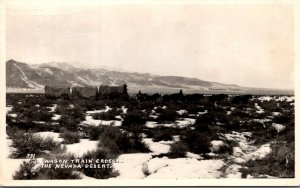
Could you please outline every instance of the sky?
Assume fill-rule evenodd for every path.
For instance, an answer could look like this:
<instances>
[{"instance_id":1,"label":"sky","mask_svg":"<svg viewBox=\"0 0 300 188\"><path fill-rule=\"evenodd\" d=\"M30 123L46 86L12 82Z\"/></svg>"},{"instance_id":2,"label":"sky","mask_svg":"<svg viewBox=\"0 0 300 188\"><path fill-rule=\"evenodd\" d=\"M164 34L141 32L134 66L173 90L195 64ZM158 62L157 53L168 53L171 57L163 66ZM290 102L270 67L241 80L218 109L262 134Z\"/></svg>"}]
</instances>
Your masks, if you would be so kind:
<instances>
[{"instance_id":1,"label":"sky","mask_svg":"<svg viewBox=\"0 0 300 188\"><path fill-rule=\"evenodd\" d=\"M293 6L288 4L263 3L257 4L250 3L236 4L230 3L224 4L190 3L147 3L116 3L76 3L68 4L56 2L51 4L41 3L42 1L12 1L7 4L6 15L6 58L28 63L65 62L78 62L84 66L95 66L109 68L115 70L146 73L161 75L170 75L191 77L209 81L253 87L289 89L294 88L294 17Z\"/></svg>"}]
</instances>

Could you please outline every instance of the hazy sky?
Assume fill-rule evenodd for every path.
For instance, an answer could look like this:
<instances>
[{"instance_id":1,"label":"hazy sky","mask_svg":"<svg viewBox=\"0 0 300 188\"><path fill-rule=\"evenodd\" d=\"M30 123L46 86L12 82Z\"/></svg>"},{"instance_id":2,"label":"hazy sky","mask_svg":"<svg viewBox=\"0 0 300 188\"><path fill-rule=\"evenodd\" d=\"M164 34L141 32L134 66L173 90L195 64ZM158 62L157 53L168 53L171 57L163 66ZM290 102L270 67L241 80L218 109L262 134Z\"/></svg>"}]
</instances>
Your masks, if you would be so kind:
<instances>
[{"instance_id":1,"label":"hazy sky","mask_svg":"<svg viewBox=\"0 0 300 188\"><path fill-rule=\"evenodd\" d=\"M277 4L229 4L225 5L193 4L168 4L101 5L87 5L77 4L68 6L57 4L53 5L20 3L16 4L10 3L7 8L6 33L7 38L6 43L7 59L14 59L18 61L29 63L62 62L80 62L84 64L116 68L120 70L136 72L144 72L162 75L173 75L195 77L205 80L236 84L246 86L273 88L294 88L294 61L293 7L289 5Z\"/></svg>"}]
</instances>

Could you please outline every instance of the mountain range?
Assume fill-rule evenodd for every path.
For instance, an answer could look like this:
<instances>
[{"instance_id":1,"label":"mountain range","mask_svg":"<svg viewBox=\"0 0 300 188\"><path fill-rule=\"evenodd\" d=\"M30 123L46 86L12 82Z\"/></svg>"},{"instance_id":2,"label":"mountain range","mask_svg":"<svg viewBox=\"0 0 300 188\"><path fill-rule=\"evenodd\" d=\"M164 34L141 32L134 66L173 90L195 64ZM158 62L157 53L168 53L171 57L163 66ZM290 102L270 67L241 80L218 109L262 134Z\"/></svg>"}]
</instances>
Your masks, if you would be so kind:
<instances>
[{"instance_id":1,"label":"mountain range","mask_svg":"<svg viewBox=\"0 0 300 188\"><path fill-rule=\"evenodd\" d=\"M139 91L150 93L158 92L161 93L172 93L177 92L181 89L186 93L205 93L209 94L220 93L263 93L272 94L273 92L278 93L291 94L293 91L269 89L249 88L231 84L224 84L216 82L205 81L197 78L192 78L177 76L162 76L145 73L127 72L115 71L99 68L89 67L76 63L54 62L39 64L29 64L12 60L8 60L6 63L6 86L7 92L44 92L44 85L61 86L98 86L102 84L115 86L127 83L130 92L135 93Z\"/></svg>"}]
</instances>

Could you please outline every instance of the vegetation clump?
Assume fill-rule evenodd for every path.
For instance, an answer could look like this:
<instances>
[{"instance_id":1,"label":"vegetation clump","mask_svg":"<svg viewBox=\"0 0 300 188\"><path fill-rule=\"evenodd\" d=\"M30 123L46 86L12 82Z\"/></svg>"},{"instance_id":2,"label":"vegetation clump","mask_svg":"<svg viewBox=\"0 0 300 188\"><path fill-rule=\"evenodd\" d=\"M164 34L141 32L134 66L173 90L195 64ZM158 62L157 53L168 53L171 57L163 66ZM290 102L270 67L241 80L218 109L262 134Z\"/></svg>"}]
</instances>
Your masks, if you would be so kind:
<instances>
[{"instance_id":1,"label":"vegetation clump","mask_svg":"<svg viewBox=\"0 0 300 188\"><path fill-rule=\"evenodd\" d=\"M64 131L66 132L64 132L60 134L63 139L64 139L63 144L70 144L79 143L80 141L80 135L76 132Z\"/></svg>"},{"instance_id":2,"label":"vegetation clump","mask_svg":"<svg viewBox=\"0 0 300 188\"><path fill-rule=\"evenodd\" d=\"M49 137L43 138L40 136L33 133L26 133L19 131L21 132L16 133L13 138L12 141L12 147L14 148L13 152L11 156L13 158L22 158L27 156L27 154L35 154L36 156L47 153L47 151L50 151L58 148L62 146L61 145L60 143L53 140L53 138Z\"/></svg>"}]
</instances>

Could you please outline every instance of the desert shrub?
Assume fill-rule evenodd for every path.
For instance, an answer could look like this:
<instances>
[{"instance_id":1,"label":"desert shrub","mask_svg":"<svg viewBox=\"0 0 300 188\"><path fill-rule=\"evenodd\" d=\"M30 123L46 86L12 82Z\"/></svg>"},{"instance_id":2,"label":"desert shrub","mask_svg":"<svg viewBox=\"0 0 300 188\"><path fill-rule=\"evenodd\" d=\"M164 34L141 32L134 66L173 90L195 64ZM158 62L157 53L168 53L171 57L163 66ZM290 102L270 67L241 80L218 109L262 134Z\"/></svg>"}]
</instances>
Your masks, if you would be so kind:
<instances>
[{"instance_id":1,"label":"desert shrub","mask_svg":"<svg viewBox=\"0 0 300 188\"><path fill-rule=\"evenodd\" d=\"M204 96L201 94L187 94L189 95L185 95L184 98L186 103L191 104L198 102L204 99Z\"/></svg>"},{"instance_id":2,"label":"desert shrub","mask_svg":"<svg viewBox=\"0 0 300 188\"><path fill-rule=\"evenodd\" d=\"M164 110L163 108L159 106L160 107L158 107L155 109L153 110L157 113L161 113L165 111Z\"/></svg>"},{"instance_id":3,"label":"desert shrub","mask_svg":"<svg viewBox=\"0 0 300 188\"><path fill-rule=\"evenodd\" d=\"M216 113L215 115L217 122L224 124L225 124L229 123L230 119L228 115L222 112L218 112L220 113Z\"/></svg>"},{"instance_id":4,"label":"desert shrub","mask_svg":"<svg viewBox=\"0 0 300 188\"><path fill-rule=\"evenodd\" d=\"M38 130L35 132L44 132L46 131L59 132L60 124L58 123L46 123L42 124L38 124L33 130Z\"/></svg>"},{"instance_id":5,"label":"desert shrub","mask_svg":"<svg viewBox=\"0 0 300 188\"><path fill-rule=\"evenodd\" d=\"M251 95L237 95L239 96L234 96L232 99L232 103L235 104L248 103L249 101L252 97Z\"/></svg>"},{"instance_id":6,"label":"desert shrub","mask_svg":"<svg viewBox=\"0 0 300 188\"><path fill-rule=\"evenodd\" d=\"M280 107L283 109L290 109L290 111L293 107L294 109L294 105L292 105L295 101L294 100L289 102L285 101L280 102Z\"/></svg>"},{"instance_id":7,"label":"desert shrub","mask_svg":"<svg viewBox=\"0 0 300 188\"><path fill-rule=\"evenodd\" d=\"M92 177L99 179L105 179L113 177L115 177L119 174L112 168L112 166L105 168L82 168L82 172L87 176ZM105 149L98 149L94 151L90 151L83 155L83 158L88 159L94 159L94 160L98 159L105 160L105 159L110 160L115 160L117 157L117 155L113 154L109 151ZM104 163L98 163L98 164L102 165ZM85 165L84 163L83 165ZM111 163L110 165L112 165Z\"/></svg>"},{"instance_id":8,"label":"desert shrub","mask_svg":"<svg viewBox=\"0 0 300 188\"><path fill-rule=\"evenodd\" d=\"M209 101L208 102L208 97L205 97L204 100L199 101L198 100L197 105L205 107L205 110L210 111L214 109L215 108L215 104Z\"/></svg>"},{"instance_id":9,"label":"desert shrub","mask_svg":"<svg viewBox=\"0 0 300 188\"><path fill-rule=\"evenodd\" d=\"M230 117L239 117L245 120L246 118L250 118L251 116L251 115L239 109L237 109L233 111L232 112L230 115Z\"/></svg>"},{"instance_id":10,"label":"desert shrub","mask_svg":"<svg viewBox=\"0 0 300 188\"><path fill-rule=\"evenodd\" d=\"M265 143L276 138L277 133L276 130L272 129L268 129L264 131L262 130L258 130L253 132L252 136L254 140L254 144L256 145L260 145Z\"/></svg>"},{"instance_id":11,"label":"desert shrub","mask_svg":"<svg viewBox=\"0 0 300 188\"><path fill-rule=\"evenodd\" d=\"M97 145L101 148L106 148L113 153L117 154L124 153L141 152L145 152L149 151L149 150L145 144L143 143L141 138L138 134L134 134L126 132L120 132L122 131L118 128L110 126L104 126L100 128L102 129L102 130L99 137L99 145Z\"/></svg>"},{"instance_id":12,"label":"desert shrub","mask_svg":"<svg viewBox=\"0 0 300 188\"><path fill-rule=\"evenodd\" d=\"M139 134L148 132L148 128L144 126L134 124L134 125L129 126L124 128L124 130L133 134L137 134L137 135Z\"/></svg>"},{"instance_id":13,"label":"desert shrub","mask_svg":"<svg viewBox=\"0 0 300 188\"><path fill-rule=\"evenodd\" d=\"M111 113L115 116L121 115L123 112L122 108L121 110L121 105L120 108L116 107L114 107L110 110L110 114Z\"/></svg>"},{"instance_id":14,"label":"desert shrub","mask_svg":"<svg viewBox=\"0 0 300 188\"><path fill-rule=\"evenodd\" d=\"M37 164L36 160L31 160L29 161L22 161L24 162L20 165L19 170L14 173L13 178L15 180L24 180L37 179L38 174L36 170L34 168Z\"/></svg>"},{"instance_id":15,"label":"desert shrub","mask_svg":"<svg viewBox=\"0 0 300 188\"><path fill-rule=\"evenodd\" d=\"M8 132L10 130L8 129L18 128L16 129L22 130L28 132L30 130L32 132L41 132L50 131L59 132L59 128L60 128L59 124L51 123L44 123L40 124L30 121L17 121L9 123L6 128Z\"/></svg>"},{"instance_id":16,"label":"desert shrub","mask_svg":"<svg viewBox=\"0 0 300 188\"><path fill-rule=\"evenodd\" d=\"M52 116L52 115L48 110L46 107L42 108L38 108L34 106L29 108L28 108L23 112L20 114L20 118L25 119L23 120L40 121L44 121L46 122L51 120Z\"/></svg>"},{"instance_id":17,"label":"desert shrub","mask_svg":"<svg viewBox=\"0 0 300 188\"><path fill-rule=\"evenodd\" d=\"M85 114L82 107L77 104L75 106L75 103L73 108L70 107L71 104L68 103L67 105L57 105L57 107L55 111L57 113L63 115L61 116L66 116L76 120L79 121L81 121L85 119Z\"/></svg>"},{"instance_id":18,"label":"desert shrub","mask_svg":"<svg viewBox=\"0 0 300 188\"><path fill-rule=\"evenodd\" d=\"M177 116L177 112L173 110L167 108L167 109L160 113L161 114L157 117L157 121L160 122L173 122L175 121Z\"/></svg>"},{"instance_id":19,"label":"desert shrub","mask_svg":"<svg viewBox=\"0 0 300 188\"><path fill-rule=\"evenodd\" d=\"M264 110L264 112L262 113L258 113L254 112L246 113L248 114L248 118L244 118L245 120L248 119L248 120L253 119L263 119L267 117L267 116L271 116L272 115L271 112L267 111L269 110Z\"/></svg>"},{"instance_id":20,"label":"desert shrub","mask_svg":"<svg viewBox=\"0 0 300 188\"><path fill-rule=\"evenodd\" d=\"M229 121L229 119L223 108L215 108L214 111L211 111L205 114L198 116L196 120L196 124L202 124L200 123L209 124L216 124L217 122L222 123L228 123Z\"/></svg>"},{"instance_id":21,"label":"desert shrub","mask_svg":"<svg viewBox=\"0 0 300 188\"><path fill-rule=\"evenodd\" d=\"M115 120L115 116L112 115L107 112L98 112L100 113L96 113L92 114L93 119L102 120Z\"/></svg>"},{"instance_id":22,"label":"desert shrub","mask_svg":"<svg viewBox=\"0 0 300 188\"><path fill-rule=\"evenodd\" d=\"M178 106L179 111L180 109L187 110L187 109L191 104L186 103L188 102L181 103L181 102L175 105ZM194 102L193 104L195 104Z\"/></svg>"},{"instance_id":23,"label":"desert shrub","mask_svg":"<svg viewBox=\"0 0 300 188\"><path fill-rule=\"evenodd\" d=\"M122 110L118 110L115 108L112 109L106 112L102 112L93 114L92 116L94 119L107 120L115 120L117 119L116 116L121 114L122 112Z\"/></svg>"},{"instance_id":24,"label":"desert shrub","mask_svg":"<svg viewBox=\"0 0 300 188\"><path fill-rule=\"evenodd\" d=\"M258 102L258 105L264 109L275 110L281 110L281 108L277 106L277 104L278 102L273 99L272 100L266 101Z\"/></svg>"},{"instance_id":25,"label":"desert shrub","mask_svg":"<svg viewBox=\"0 0 300 188\"><path fill-rule=\"evenodd\" d=\"M80 120L78 119L73 119L72 117L64 115L63 114L59 120L59 122L60 126L65 128L69 130L70 131L78 131L78 125L80 122Z\"/></svg>"},{"instance_id":26,"label":"desert shrub","mask_svg":"<svg viewBox=\"0 0 300 188\"><path fill-rule=\"evenodd\" d=\"M87 111L96 110L105 109L106 103L105 105L105 101L98 101L86 99L79 98L75 100L74 99L73 103L76 104L81 107L85 110Z\"/></svg>"},{"instance_id":27,"label":"desert shrub","mask_svg":"<svg viewBox=\"0 0 300 188\"><path fill-rule=\"evenodd\" d=\"M90 140L98 140L102 130L100 126L89 126L88 129L87 133Z\"/></svg>"},{"instance_id":28,"label":"desert shrub","mask_svg":"<svg viewBox=\"0 0 300 188\"><path fill-rule=\"evenodd\" d=\"M213 125L214 124L209 124L201 122L198 122L194 124L195 131L196 131L202 134L210 135L210 137L214 139L218 139L218 133L222 133L227 131L226 127L224 126L226 125L221 125L217 124Z\"/></svg>"},{"instance_id":29,"label":"desert shrub","mask_svg":"<svg viewBox=\"0 0 300 188\"><path fill-rule=\"evenodd\" d=\"M82 108L78 105L74 105L74 109L73 107L70 111L67 111L69 116L74 117L72 118L77 119L84 120L85 118L85 113L84 113Z\"/></svg>"},{"instance_id":30,"label":"desert shrub","mask_svg":"<svg viewBox=\"0 0 300 188\"><path fill-rule=\"evenodd\" d=\"M214 107L214 109L209 111L211 111L211 113L215 113L219 115L219 113L225 113L226 111L224 107L222 106L216 106L218 107Z\"/></svg>"},{"instance_id":31,"label":"desert shrub","mask_svg":"<svg viewBox=\"0 0 300 188\"><path fill-rule=\"evenodd\" d=\"M188 130L184 132L182 136L182 140L188 147L191 152L199 154L206 153L210 152L211 141L212 139L210 134L200 132L196 132L192 130Z\"/></svg>"},{"instance_id":32,"label":"desert shrub","mask_svg":"<svg viewBox=\"0 0 300 188\"><path fill-rule=\"evenodd\" d=\"M283 124L284 128L283 130L279 132L273 127L271 122L265 122L264 125L260 123L256 123L256 124L260 124L262 126L257 125L257 127L253 126L255 128L250 129L248 129L254 133L252 135L255 141L255 144L263 144L267 142L270 142L270 140L278 142L283 141L286 143L293 143L295 140L295 123L293 119L291 119L285 124ZM248 127L250 126L246 126L244 127Z\"/></svg>"},{"instance_id":33,"label":"desert shrub","mask_svg":"<svg viewBox=\"0 0 300 188\"><path fill-rule=\"evenodd\" d=\"M182 101L174 101L172 102L166 102L165 105L167 108L164 110L168 110L177 111L181 109L180 107L182 103Z\"/></svg>"},{"instance_id":34,"label":"desert shrub","mask_svg":"<svg viewBox=\"0 0 300 188\"><path fill-rule=\"evenodd\" d=\"M35 127L33 127L32 131L35 132L43 132L48 131L59 132L60 125L57 123L44 123L40 124L35 124L34 123Z\"/></svg>"},{"instance_id":35,"label":"desert shrub","mask_svg":"<svg viewBox=\"0 0 300 188\"><path fill-rule=\"evenodd\" d=\"M24 113L26 110L33 108L36 108L32 106L34 105L32 104L20 103L19 105L18 101L14 101L13 105L12 105L13 107L12 112L20 114Z\"/></svg>"},{"instance_id":36,"label":"desert shrub","mask_svg":"<svg viewBox=\"0 0 300 188\"><path fill-rule=\"evenodd\" d=\"M64 132L60 134L63 139L64 139L63 143L66 144L70 144L79 143L80 141L80 137L78 133L76 132L64 131L66 132Z\"/></svg>"},{"instance_id":37,"label":"desert shrub","mask_svg":"<svg viewBox=\"0 0 300 188\"><path fill-rule=\"evenodd\" d=\"M250 131L258 131L263 130L265 131L266 129L264 124L267 124L265 123L254 121L249 121L246 123L245 124L244 128Z\"/></svg>"},{"instance_id":38,"label":"desert shrub","mask_svg":"<svg viewBox=\"0 0 300 188\"><path fill-rule=\"evenodd\" d=\"M60 143L54 141L53 138L47 137L48 138L43 138L39 136L32 133L28 133L22 134L22 132L21 132L13 138L12 147L16 148L15 149L12 154L11 157L16 158L24 157L28 154L33 154L38 155L42 154L46 151L50 151L56 148L60 147Z\"/></svg>"},{"instance_id":39,"label":"desert shrub","mask_svg":"<svg viewBox=\"0 0 300 188\"><path fill-rule=\"evenodd\" d=\"M53 104L53 100L49 99L42 97L44 98L41 97L36 98L34 99L35 103L36 104L40 105L42 107L48 107L52 105Z\"/></svg>"},{"instance_id":40,"label":"desert shrub","mask_svg":"<svg viewBox=\"0 0 300 188\"><path fill-rule=\"evenodd\" d=\"M13 118L10 116L6 114L6 123L9 124L13 121Z\"/></svg>"},{"instance_id":41,"label":"desert shrub","mask_svg":"<svg viewBox=\"0 0 300 188\"><path fill-rule=\"evenodd\" d=\"M189 105L187 108L188 113L191 114L197 114L199 112L203 112L206 110L202 107L200 107L196 105Z\"/></svg>"},{"instance_id":42,"label":"desert shrub","mask_svg":"<svg viewBox=\"0 0 300 188\"><path fill-rule=\"evenodd\" d=\"M201 115L196 118L196 121L194 126L196 131L197 131L211 135L214 137L216 137L217 133L222 132L224 132L226 129L225 125L229 125L229 119L227 115L222 112L208 112L208 113Z\"/></svg>"},{"instance_id":43,"label":"desert shrub","mask_svg":"<svg viewBox=\"0 0 300 188\"><path fill-rule=\"evenodd\" d=\"M146 117L145 113L144 113L140 111L133 111L129 112L124 118L124 120L122 124L122 125L126 127L126 126L137 125L144 125L146 122Z\"/></svg>"},{"instance_id":44,"label":"desert shrub","mask_svg":"<svg viewBox=\"0 0 300 188\"><path fill-rule=\"evenodd\" d=\"M249 174L255 177L259 177L261 175L268 175L277 177L282 178L294 178L295 176L295 151L294 144L290 144L278 143L279 144L275 144L271 145L272 150L273 151L264 158L259 160L251 160L246 163L246 168L242 170L243 177L245 177Z\"/></svg>"},{"instance_id":45,"label":"desert shrub","mask_svg":"<svg viewBox=\"0 0 300 188\"><path fill-rule=\"evenodd\" d=\"M15 180L40 180L45 179L43 180L52 179L81 179L79 173L70 168L58 168L54 169L54 167L49 168L45 168L37 167L38 166L36 160L31 160L27 162L25 160L21 165L18 171L17 170L13 176L14 181Z\"/></svg>"},{"instance_id":46,"label":"desert shrub","mask_svg":"<svg viewBox=\"0 0 300 188\"><path fill-rule=\"evenodd\" d=\"M113 108L114 110L114 108L118 108L122 106L126 106L127 102L127 101L121 99L118 99L114 100L107 100L105 101L106 105L107 105Z\"/></svg>"},{"instance_id":47,"label":"desert shrub","mask_svg":"<svg viewBox=\"0 0 300 188\"><path fill-rule=\"evenodd\" d=\"M184 142L180 141L179 142L173 143L170 148L169 157L172 158L177 158L184 157L186 156L186 152L187 152L189 148L188 147Z\"/></svg>"},{"instance_id":48,"label":"desert shrub","mask_svg":"<svg viewBox=\"0 0 300 188\"><path fill-rule=\"evenodd\" d=\"M155 129L153 132L153 140L154 142L163 141L161 140L166 141L171 140L173 139L172 135L173 135L171 130L170 129L158 128L159 129Z\"/></svg>"},{"instance_id":49,"label":"desert shrub","mask_svg":"<svg viewBox=\"0 0 300 188\"><path fill-rule=\"evenodd\" d=\"M19 129L19 128L15 126L11 126L7 125L6 128L6 134L10 137L8 138L12 139L20 135L25 134L25 130Z\"/></svg>"},{"instance_id":50,"label":"desert shrub","mask_svg":"<svg viewBox=\"0 0 300 188\"><path fill-rule=\"evenodd\" d=\"M214 113L210 112L207 113L202 115L198 117L197 118L195 124L216 124L217 121Z\"/></svg>"},{"instance_id":51,"label":"desert shrub","mask_svg":"<svg viewBox=\"0 0 300 188\"><path fill-rule=\"evenodd\" d=\"M67 106L71 104L71 101L69 100L65 100L59 99L61 100L55 100L57 104L58 105Z\"/></svg>"},{"instance_id":52,"label":"desert shrub","mask_svg":"<svg viewBox=\"0 0 300 188\"><path fill-rule=\"evenodd\" d=\"M62 114L67 110L68 106L67 105L57 104L56 108L55 109L55 113L60 114Z\"/></svg>"},{"instance_id":53,"label":"desert shrub","mask_svg":"<svg viewBox=\"0 0 300 188\"><path fill-rule=\"evenodd\" d=\"M142 101L144 102L139 102L138 104L135 108L138 110L142 110L151 111L152 110L154 105L156 104L151 101Z\"/></svg>"},{"instance_id":54,"label":"desert shrub","mask_svg":"<svg viewBox=\"0 0 300 188\"><path fill-rule=\"evenodd\" d=\"M242 128L243 124L241 122L240 124L241 118L239 117L232 117L230 122L224 126L228 131L236 130L240 130Z\"/></svg>"},{"instance_id":55,"label":"desert shrub","mask_svg":"<svg viewBox=\"0 0 300 188\"><path fill-rule=\"evenodd\" d=\"M286 141L286 143L293 143L295 140L295 125L293 120L292 122L290 122L286 124L285 123L285 128L278 134L276 136L278 135L278 137L275 137L279 140Z\"/></svg>"},{"instance_id":56,"label":"desert shrub","mask_svg":"<svg viewBox=\"0 0 300 188\"><path fill-rule=\"evenodd\" d=\"M210 98L208 98L210 102L215 103L216 102L220 103L224 101L228 100L228 95L222 94L218 94L216 95L212 95L208 97Z\"/></svg>"},{"instance_id":57,"label":"desert shrub","mask_svg":"<svg viewBox=\"0 0 300 188\"><path fill-rule=\"evenodd\" d=\"M197 120L196 121L194 126L196 131L203 132L207 132L211 131L211 127L214 125L208 125L210 124Z\"/></svg>"},{"instance_id":58,"label":"desert shrub","mask_svg":"<svg viewBox=\"0 0 300 188\"><path fill-rule=\"evenodd\" d=\"M127 107L125 108L128 108L128 112L133 111L137 108L135 107L139 105L139 102L138 102L134 100L129 101L131 102L127 102L123 105Z\"/></svg>"},{"instance_id":59,"label":"desert shrub","mask_svg":"<svg viewBox=\"0 0 300 188\"><path fill-rule=\"evenodd\" d=\"M292 113L288 114L284 113L286 114L284 114L274 117L273 122L274 120L274 123L282 124L286 124L287 123L291 120L294 121L294 117Z\"/></svg>"}]
</instances>

